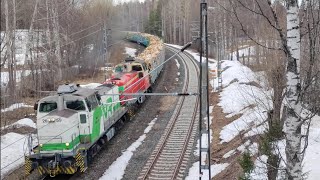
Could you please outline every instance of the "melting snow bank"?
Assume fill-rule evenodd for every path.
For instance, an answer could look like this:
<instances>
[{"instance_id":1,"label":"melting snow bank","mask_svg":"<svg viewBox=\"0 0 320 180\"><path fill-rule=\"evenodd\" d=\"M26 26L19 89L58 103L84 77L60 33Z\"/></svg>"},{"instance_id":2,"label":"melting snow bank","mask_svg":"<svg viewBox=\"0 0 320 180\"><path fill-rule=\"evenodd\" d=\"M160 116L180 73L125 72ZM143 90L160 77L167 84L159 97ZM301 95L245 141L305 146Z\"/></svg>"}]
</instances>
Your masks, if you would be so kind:
<instances>
[{"instance_id":1,"label":"melting snow bank","mask_svg":"<svg viewBox=\"0 0 320 180\"><path fill-rule=\"evenodd\" d=\"M117 160L111 164L109 168L108 168L100 179L101 180L121 180L125 172L126 166L127 166L129 161L133 155L133 152L135 152L137 148L141 145L146 137L146 134L150 131L157 120L157 117L150 122L148 127L144 130L144 134L140 136L138 140L129 146L125 152L123 152L121 156L117 158Z\"/></svg>"},{"instance_id":2,"label":"melting snow bank","mask_svg":"<svg viewBox=\"0 0 320 180\"><path fill-rule=\"evenodd\" d=\"M25 119L22 119L12 124L1 128L1 130L9 128L18 128L22 127L27 126L34 128L36 128L36 124L33 122L34 121L28 118L23 118Z\"/></svg>"},{"instance_id":3,"label":"melting snow bank","mask_svg":"<svg viewBox=\"0 0 320 180\"><path fill-rule=\"evenodd\" d=\"M189 173L185 180L199 180L199 162L195 162L192 167L189 169ZM211 177L213 177L224 170L229 164L227 163L224 163L220 164L215 164L211 165ZM203 176L202 174L203 179L208 179L206 178L210 175L209 174L208 170L204 170L206 171L203 171Z\"/></svg>"},{"instance_id":4,"label":"melting snow bank","mask_svg":"<svg viewBox=\"0 0 320 180\"><path fill-rule=\"evenodd\" d=\"M218 105L222 107L224 113L228 114L227 117L229 118L235 115L242 115L237 119L224 127L220 133L221 143L230 141L240 134L241 131L246 131L252 129L245 136L260 134L264 132L268 127L264 123L267 118L267 111L272 108L271 91L267 89L265 85L266 83L263 78L255 73L247 67L242 65L239 61L222 61L222 66L223 91L220 93L221 97L220 102ZM255 127L259 127L257 131Z\"/></svg>"},{"instance_id":5,"label":"melting snow bank","mask_svg":"<svg viewBox=\"0 0 320 180\"><path fill-rule=\"evenodd\" d=\"M33 106L25 104L26 103L17 103L15 104L14 104L7 108L3 109L1 109L1 112L13 111L13 110L24 107L33 107Z\"/></svg>"},{"instance_id":6,"label":"melting snow bank","mask_svg":"<svg viewBox=\"0 0 320 180\"><path fill-rule=\"evenodd\" d=\"M136 57L136 55L137 49L126 47L125 48L125 54L126 54L132 57Z\"/></svg>"},{"instance_id":7,"label":"melting snow bank","mask_svg":"<svg viewBox=\"0 0 320 180\"><path fill-rule=\"evenodd\" d=\"M313 180L318 180L320 177L320 165L319 167L320 153L320 116L315 116L312 120L312 122L310 128L309 135L308 146L306 150L305 158L303 162L303 172L307 173L308 171L308 179Z\"/></svg>"},{"instance_id":8,"label":"melting snow bank","mask_svg":"<svg viewBox=\"0 0 320 180\"><path fill-rule=\"evenodd\" d=\"M9 133L2 136L1 137L1 176L2 176L16 168L24 163L24 144L27 143L26 140L26 136L20 134L14 133Z\"/></svg>"}]
</instances>

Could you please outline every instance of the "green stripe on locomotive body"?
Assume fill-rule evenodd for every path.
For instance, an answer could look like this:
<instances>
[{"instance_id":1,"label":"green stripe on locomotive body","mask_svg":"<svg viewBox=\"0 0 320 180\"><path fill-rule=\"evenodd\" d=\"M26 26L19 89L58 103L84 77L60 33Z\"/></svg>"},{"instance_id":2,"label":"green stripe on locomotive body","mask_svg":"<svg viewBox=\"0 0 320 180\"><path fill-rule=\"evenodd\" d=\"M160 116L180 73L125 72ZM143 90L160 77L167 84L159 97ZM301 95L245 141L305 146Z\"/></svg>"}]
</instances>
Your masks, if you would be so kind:
<instances>
[{"instance_id":1,"label":"green stripe on locomotive body","mask_svg":"<svg viewBox=\"0 0 320 180\"><path fill-rule=\"evenodd\" d=\"M93 113L93 124L91 138L91 142L93 142L99 138L103 132L100 133L101 125L101 120L103 117L103 115L105 119L109 119L113 114L114 112L120 108L120 102L113 103L113 101L111 97L110 97L106 99L106 104L103 104L95 109Z\"/></svg>"},{"instance_id":2,"label":"green stripe on locomotive body","mask_svg":"<svg viewBox=\"0 0 320 180\"><path fill-rule=\"evenodd\" d=\"M91 142L93 142L98 138L100 137L100 127L102 115L102 110L101 106L98 106L98 107L94 109L93 116L93 122L92 131L91 138Z\"/></svg>"},{"instance_id":3,"label":"green stripe on locomotive body","mask_svg":"<svg viewBox=\"0 0 320 180\"><path fill-rule=\"evenodd\" d=\"M69 146L66 145L66 143L53 143L43 144L40 148L41 151L46 151L63 150L70 150L72 149L79 144L80 140L80 136L76 137L73 141L69 142Z\"/></svg>"},{"instance_id":4,"label":"green stripe on locomotive body","mask_svg":"<svg viewBox=\"0 0 320 180\"><path fill-rule=\"evenodd\" d=\"M125 90L124 86L120 86L118 87L119 91L120 92L124 92L124 88Z\"/></svg>"}]
</instances>

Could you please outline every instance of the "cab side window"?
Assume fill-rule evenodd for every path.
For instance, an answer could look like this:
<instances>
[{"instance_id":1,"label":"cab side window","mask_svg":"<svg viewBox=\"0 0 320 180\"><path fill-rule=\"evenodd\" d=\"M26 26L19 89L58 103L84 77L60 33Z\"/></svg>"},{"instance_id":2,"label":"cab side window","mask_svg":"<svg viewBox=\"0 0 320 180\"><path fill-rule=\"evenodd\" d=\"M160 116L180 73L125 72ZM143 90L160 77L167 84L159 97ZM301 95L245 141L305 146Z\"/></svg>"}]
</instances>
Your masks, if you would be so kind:
<instances>
[{"instance_id":1,"label":"cab side window","mask_svg":"<svg viewBox=\"0 0 320 180\"><path fill-rule=\"evenodd\" d=\"M89 109L89 111L93 110L94 109L99 105L98 100L97 100L95 95L92 95L88 97L87 96L86 101L87 105Z\"/></svg>"},{"instance_id":2,"label":"cab side window","mask_svg":"<svg viewBox=\"0 0 320 180\"><path fill-rule=\"evenodd\" d=\"M66 102L66 106L68 109L79 110L77 111L82 110L86 110L85 106L83 101L79 100L74 100L76 101L68 101Z\"/></svg>"}]
</instances>

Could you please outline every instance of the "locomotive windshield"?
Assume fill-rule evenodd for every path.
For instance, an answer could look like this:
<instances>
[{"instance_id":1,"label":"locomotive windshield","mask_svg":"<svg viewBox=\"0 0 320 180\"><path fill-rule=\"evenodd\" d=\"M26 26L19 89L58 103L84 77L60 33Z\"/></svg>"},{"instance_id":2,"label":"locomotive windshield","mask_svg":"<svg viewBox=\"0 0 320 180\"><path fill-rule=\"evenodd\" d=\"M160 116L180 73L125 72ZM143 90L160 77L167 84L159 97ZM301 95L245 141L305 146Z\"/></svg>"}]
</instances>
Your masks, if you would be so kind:
<instances>
[{"instance_id":1,"label":"locomotive windshield","mask_svg":"<svg viewBox=\"0 0 320 180\"><path fill-rule=\"evenodd\" d=\"M119 65L115 67L115 71L116 73L120 73L123 72L123 67L120 65Z\"/></svg>"},{"instance_id":2,"label":"locomotive windshield","mask_svg":"<svg viewBox=\"0 0 320 180\"><path fill-rule=\"evenodd\" d=\"M42 103L41 103L39 108L39 112L50 112L56 109L57 109L57 103L55 102L44 102Z\"/></svg>"},{"instance_id":3,"label":"locomotive windshield","mask_svg":"<svg viewBox=\"0 0 320 180\"><path fill-rule=\"evenodd\" d=\"M98 100L97 100L95 95L92 95L88 97L87 96L86 101L87 105L89 109L89 111L90 111L96 108L99 104Z\"/></svg>"},{"instance_id":4,"label":"locomotive windshield","mask_svg":"<svg viewBox=\"0 0 320 180\"><path fill-rule=\"evenodd\" d=\"M80 100L77 100L73 101L66 101L66 106L68 109L77 110L77 111L82 110L86 110L84 102Z\"/></svg>"},{"instance_id":5,"label":"locomotive windshield","mask_svg":"<svg viewBox=\"0 0 320 180\"><path fill-rule=\"evenodd\" d=\"M132 68L133 71L142 71L142 66L140 65L133 65Z\"/></svg>"}]
</instances>

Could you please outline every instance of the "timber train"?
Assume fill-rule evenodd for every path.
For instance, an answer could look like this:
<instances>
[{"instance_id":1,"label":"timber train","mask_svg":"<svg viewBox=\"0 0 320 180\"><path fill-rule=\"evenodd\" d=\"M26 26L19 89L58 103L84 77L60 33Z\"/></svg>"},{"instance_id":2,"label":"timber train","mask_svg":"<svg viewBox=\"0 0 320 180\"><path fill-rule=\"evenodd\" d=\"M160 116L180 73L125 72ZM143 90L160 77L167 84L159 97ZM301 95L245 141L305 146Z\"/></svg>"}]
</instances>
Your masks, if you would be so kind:
<instances>
[{"instance_id":1,"label":"timber train","mask_svg":"<svg viewBox=\"0 0 320 180\"><path fill-rule=\"evenodd\" d=\"M73 174L78 171L83 172L87 169L88 165L92 159L98 152L103 144L111 139L123 122L129 118L128 112L133 103L143 103L144 99L143 92L151 92L151 87L155 82L162 68L160 65L164 60L164 46L161 40L157 37L147 34L126 32L126 39L143 45L147 48L136 58L128 58L122 63L115 66L113 75L100 86L93 89L83 88L78 85L72 84L67 84L59 86L56 94L39 100L35 106L35 110L37 110L37 146L33 147L32 138L29 138L29 153L25 157L25 170L27 175L36 170L42 175L49 175L53 177L59 174ZM141 95L124 96L123 93L133 93Z\"/></svg>"}]
</instances>

